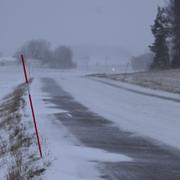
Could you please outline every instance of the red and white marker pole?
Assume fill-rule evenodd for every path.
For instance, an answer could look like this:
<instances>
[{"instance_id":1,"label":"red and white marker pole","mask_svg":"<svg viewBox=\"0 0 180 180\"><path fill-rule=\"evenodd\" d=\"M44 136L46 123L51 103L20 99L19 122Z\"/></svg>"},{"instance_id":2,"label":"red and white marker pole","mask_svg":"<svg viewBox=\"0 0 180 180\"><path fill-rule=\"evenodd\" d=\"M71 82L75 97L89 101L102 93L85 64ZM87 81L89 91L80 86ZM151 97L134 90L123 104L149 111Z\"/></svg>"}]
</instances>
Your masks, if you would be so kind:
<instances>
[{"instance_id":1,"label":"red and white marker pole","mask_svg":"<svg viewBox=\"0 0 180 180\"><path fill-rule=\"evenodd\" d=\"M31 109L33 121L36 135L38 146L41 159L42 157L42 151L39 135L37 126L34 110L32 100L30 92L29 83L29 82L26 69L26 65L25 60L23 54L21 54L21 59L24 73L25 79L28 89L28 93L29 101Z\"/></svg>"}]
</instances>

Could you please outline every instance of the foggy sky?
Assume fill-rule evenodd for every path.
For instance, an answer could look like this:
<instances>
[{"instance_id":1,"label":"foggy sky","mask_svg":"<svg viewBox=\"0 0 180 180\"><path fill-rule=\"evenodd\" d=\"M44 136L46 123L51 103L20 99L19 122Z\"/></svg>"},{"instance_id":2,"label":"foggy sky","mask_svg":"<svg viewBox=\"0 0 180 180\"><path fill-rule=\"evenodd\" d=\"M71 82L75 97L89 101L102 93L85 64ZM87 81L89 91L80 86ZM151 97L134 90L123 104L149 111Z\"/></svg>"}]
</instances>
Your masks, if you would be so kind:
<instances>
[{"instance_id":1,"label":"foggy sky","mask_svg":"<svg viewBox=\"0 0 180 180\"><path fill-rule=\"evenodd\" d=\"M153 38L150 31L150 26L153 22L155 17L158 4L162 4L162 0L0 0L0 51L7 55L11 54L27 40L39 38L51 41L54 46L60 44L73 45L86 44L109 45L119 45L124 47L136 54L142 53L147 49L147 45L152 42Z\"/></svg>"}]
</instances>

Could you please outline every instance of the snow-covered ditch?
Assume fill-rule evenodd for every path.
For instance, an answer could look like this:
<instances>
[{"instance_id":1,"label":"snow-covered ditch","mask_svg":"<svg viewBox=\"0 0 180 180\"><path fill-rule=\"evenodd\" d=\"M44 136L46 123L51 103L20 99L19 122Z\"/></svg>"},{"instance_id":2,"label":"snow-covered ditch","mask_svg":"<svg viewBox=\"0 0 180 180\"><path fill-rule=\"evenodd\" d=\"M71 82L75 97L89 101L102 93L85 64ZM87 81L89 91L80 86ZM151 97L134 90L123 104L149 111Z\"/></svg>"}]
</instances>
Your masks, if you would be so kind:
<instances>
[{"instance_id":1,"label":"snow-covered ditch","mask_svg":"<svg viewBox=\"0 0 180 180\"><path fill-rule=\"evenodd\" d=\"M0 104L0 163L0 179L14 180L17 179L25 180L30 179L37 179L45 170L45 162L40 162L39 156L35 150L36 148L34 132L32 130L32 121L30 121L28 114L26 111L26 103L25 99L26 95L26 88L25 84L21 84L14 89L11 93L4 97Z\"/></svg>"},{"instance_id":2,"label":"snow-covered ditch","mask_svg":"<svg viewBox=\"0 0 180 180\"><path fill-rule=\"evenodd\" d=\"M21 67L11 67L5 66L1 67L0 65L0 99L1 99L6 95L11 92L13 91L11 90L17 86L17 85L22 83L24 81L23 74L21 72Z\"/></svg>"}]
</instances>

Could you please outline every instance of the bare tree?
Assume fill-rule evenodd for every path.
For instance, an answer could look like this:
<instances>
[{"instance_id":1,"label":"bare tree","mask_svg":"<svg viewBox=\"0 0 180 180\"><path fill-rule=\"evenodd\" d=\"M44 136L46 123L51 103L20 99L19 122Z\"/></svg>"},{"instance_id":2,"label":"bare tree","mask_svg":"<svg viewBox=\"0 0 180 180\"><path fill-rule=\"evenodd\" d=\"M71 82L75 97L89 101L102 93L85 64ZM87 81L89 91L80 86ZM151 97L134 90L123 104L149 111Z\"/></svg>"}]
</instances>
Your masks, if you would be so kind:
<instances>
[{"instance_id":1,"label":"bare tree","mask_svg":"<svg viewBox=\"0 0 180 180\"><path fill-rule=\"evenodd\" d=\"M71 68L75 67L75 65L73 61L72 62L73 55L72 51L69 47L65 46L61 46L57 47L54 51L53 56L53 61L50 63L54 63L51 65L55 67L66 68Z\"/></svg>"},{"instance_id":2,"label":"bare tree","mask_svg":"<svg viewBox=\"0 0 180 180\"><path fill-rule=\"evenodd\" d=\"M24 54L26 58L30 58L35 59L40 62L40 63L45 64L50 67L57 68L73 68L75 67L75 63L72 61L73 57L72 49L66 46L60 46L55 49L56 50L51 50L51 47L49 42L45 40L31 40L24 43L24 45L15 53L15 57L17 57L22 53Z\"/></svg>"},{"instance_id":3,"label":"bare tree","mask_svg":"<svg viewBox=\"0 0 180 180\"><path fill-rule=\"evenodd\" d=\"M15 54L16 57L20 55L19 54L23 53L27 58L31 58L35 59L40 60L44 63L47 63L48 57L49 59L51 55L50 48L50 43L48 41L44 40L30 40L23 44L23 45Z\"/></svg>"}]
</instances>

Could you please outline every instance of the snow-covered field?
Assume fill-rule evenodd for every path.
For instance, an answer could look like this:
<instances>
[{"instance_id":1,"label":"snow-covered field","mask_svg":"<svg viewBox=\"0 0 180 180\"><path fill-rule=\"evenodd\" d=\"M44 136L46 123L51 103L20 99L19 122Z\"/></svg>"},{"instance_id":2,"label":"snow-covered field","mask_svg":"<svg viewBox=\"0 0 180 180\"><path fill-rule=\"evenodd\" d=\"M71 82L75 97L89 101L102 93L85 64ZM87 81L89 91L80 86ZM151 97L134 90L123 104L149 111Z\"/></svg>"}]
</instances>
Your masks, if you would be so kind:
<instances>
[{"instance_id":1,"label":"snow-covered field","mask_svg":"<svg viewBox=\"0 0 180 180\"><path fill-rule=\"evenodd\" d=\"M138 85L146 87L153 89L159 89L170 92L179 93L180 93L180 78L179 80L180 74L180 69L177 69L173 70L155 71L145 72L141 72L125 74L104 74L103 76L109 79L112 79L118 81L122 81ZM102 76L101 74L100 76Z\"/></svg>"},{"instance_id":2,"label":"snow-covered field","mask_svg":"<svg viewBox=\"0 0 180 180\"><path fill-rule=\"evenodd\" d=\"M4 66L2 67L0 67L0 98L1 98L6 95L10 92L11 92L13 88L23 82L24 79L21 73L22 72L20 68L19 70L19 67L15 66L10 67Z\"/></svg>"}]
</instances>

